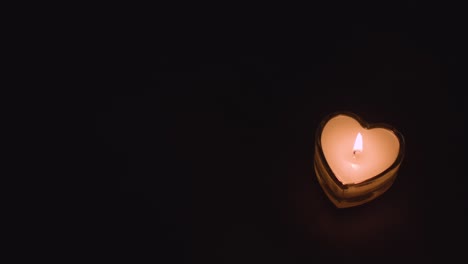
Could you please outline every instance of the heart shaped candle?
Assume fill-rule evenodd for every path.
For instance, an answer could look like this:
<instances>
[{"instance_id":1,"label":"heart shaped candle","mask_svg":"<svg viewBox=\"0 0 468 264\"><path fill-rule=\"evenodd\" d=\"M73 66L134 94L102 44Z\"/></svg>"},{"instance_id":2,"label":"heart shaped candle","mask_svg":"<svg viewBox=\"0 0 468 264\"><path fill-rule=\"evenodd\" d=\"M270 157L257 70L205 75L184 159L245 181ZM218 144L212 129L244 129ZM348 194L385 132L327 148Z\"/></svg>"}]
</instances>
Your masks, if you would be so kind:
<instances>
[{"instance_id":1,"label":"heart shaped candle","mask_svg":"<svg viewBox=\"0 0 468 264\"><path fill-rule=\"evenodd\" d=\"M349 207L359 205L374 199L383 193L392 185L403 158L404 150L404 140L402 135L395 129L385 124L368 124L356 115L348 112L342 112L329 115L322 121L317 131L315 153L315 171L320 184L331 201L339 208Z\"/></svg>"}]
</instances>

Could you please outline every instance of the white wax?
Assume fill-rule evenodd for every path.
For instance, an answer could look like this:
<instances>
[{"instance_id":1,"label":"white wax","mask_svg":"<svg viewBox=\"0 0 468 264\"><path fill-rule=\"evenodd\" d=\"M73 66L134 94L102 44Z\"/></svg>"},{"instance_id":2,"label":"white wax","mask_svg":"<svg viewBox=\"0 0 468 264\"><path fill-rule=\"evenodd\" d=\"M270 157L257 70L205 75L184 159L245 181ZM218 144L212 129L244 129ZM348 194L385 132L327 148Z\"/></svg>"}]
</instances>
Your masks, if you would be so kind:
<instances>
[{"instance_id":1,"label":"white wax","mask_svg":"<svg viewBox=\"0 0 468 264\"><path fill-rule=\"evenodd\" d=\"M397 158L400 146L397 136L390 130L383 128L364 129L354 118L344 115L338 115L327 122L323 129L321 139L322 148L326 160L336 177L344 184L360 183L381 173L391 166ZM362 149L354 152L356 141L360 132L362 139Z\"/></svg>"}]
</instances>

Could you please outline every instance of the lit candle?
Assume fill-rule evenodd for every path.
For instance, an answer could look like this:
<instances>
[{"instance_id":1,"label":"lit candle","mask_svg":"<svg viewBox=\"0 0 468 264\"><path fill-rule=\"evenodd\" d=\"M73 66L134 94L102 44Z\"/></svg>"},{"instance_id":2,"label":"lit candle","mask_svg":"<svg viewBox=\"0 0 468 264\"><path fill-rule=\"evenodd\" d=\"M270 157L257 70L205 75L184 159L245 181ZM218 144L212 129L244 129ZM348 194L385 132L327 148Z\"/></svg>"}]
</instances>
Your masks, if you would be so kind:
<instances>
[{"instance_id":1,"label":"lit candle","mask_svg":"<svg viewBox=\"0 0 468 264\"><path fill-rule=\"evenodd\" d=\"M317 131L315 157L315 169L317 177L326 194L335 205L340 208L359 205L374 199L386 191L393 183L402 160L404 151L404 143L403 136L395 129L385 124L379 124L369 125L357 116L351 113L343 113L330 114L323 120Z\"/></svg>"}]
</instances>

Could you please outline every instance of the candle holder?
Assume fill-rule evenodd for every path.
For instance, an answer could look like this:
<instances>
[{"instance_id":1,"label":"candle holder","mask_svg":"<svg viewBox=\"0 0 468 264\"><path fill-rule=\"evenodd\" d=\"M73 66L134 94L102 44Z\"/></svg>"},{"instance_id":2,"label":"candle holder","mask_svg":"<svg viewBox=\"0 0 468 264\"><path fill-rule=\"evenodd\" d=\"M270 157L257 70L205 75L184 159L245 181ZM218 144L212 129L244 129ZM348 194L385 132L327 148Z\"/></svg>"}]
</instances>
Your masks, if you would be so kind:
<instances>
[{"instance_id":1,"label":"candle holder","mask_svg":"<svg viewBox=\"0 0 468 264\"><path fill-rule=\"evenodd\" d=\"M402 134L389 125L381 123L369 124L355 114L348 112L336 112L325 117L321 122L316 132L315 152L314 163L315 171L318 181L325 193L333 204L338 208L346 208L361 205L370 201L381 195L391 187L396 177L404 155L405 142ZM396 138L395 142L398 142L398 149L393 150L395 159L390 165L375 175L357 183L343 181L343 179L339 179L327 160L326 156L323 149L322 140L324 129L332 119L336 124L336 118L351 118L357 122L360 127L356 124L355 126L364 133L374 133L375 129L388 132L389 134L393 134ZM339 131L340 135L347 132L342 131L341 126L334 129ZM385 153L385 149L378 152ZM379 157L372 157L373 161ZM366 143L366 139L364 139L364 147ZM348 146L340 146L341 148Z\"/></svg>"}]
</instances>

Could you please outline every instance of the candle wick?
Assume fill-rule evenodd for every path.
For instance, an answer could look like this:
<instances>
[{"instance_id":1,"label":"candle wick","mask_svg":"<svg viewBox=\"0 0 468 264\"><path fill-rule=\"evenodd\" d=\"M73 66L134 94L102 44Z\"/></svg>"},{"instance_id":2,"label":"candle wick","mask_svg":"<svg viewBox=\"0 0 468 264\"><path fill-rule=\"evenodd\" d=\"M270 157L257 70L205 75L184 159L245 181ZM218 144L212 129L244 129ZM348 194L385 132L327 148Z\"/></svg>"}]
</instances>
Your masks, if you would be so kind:
<instances>
[{"instance_id":1,"label":"candle wick","mask_svg":"<svg viewBox=\"0 0 468 264\"><path fill-rule=\"evenodd\" d=\"M361 151L357 150L353 150L353 158L356 158L356 153Z\"/></svg>"}]
</instances>

